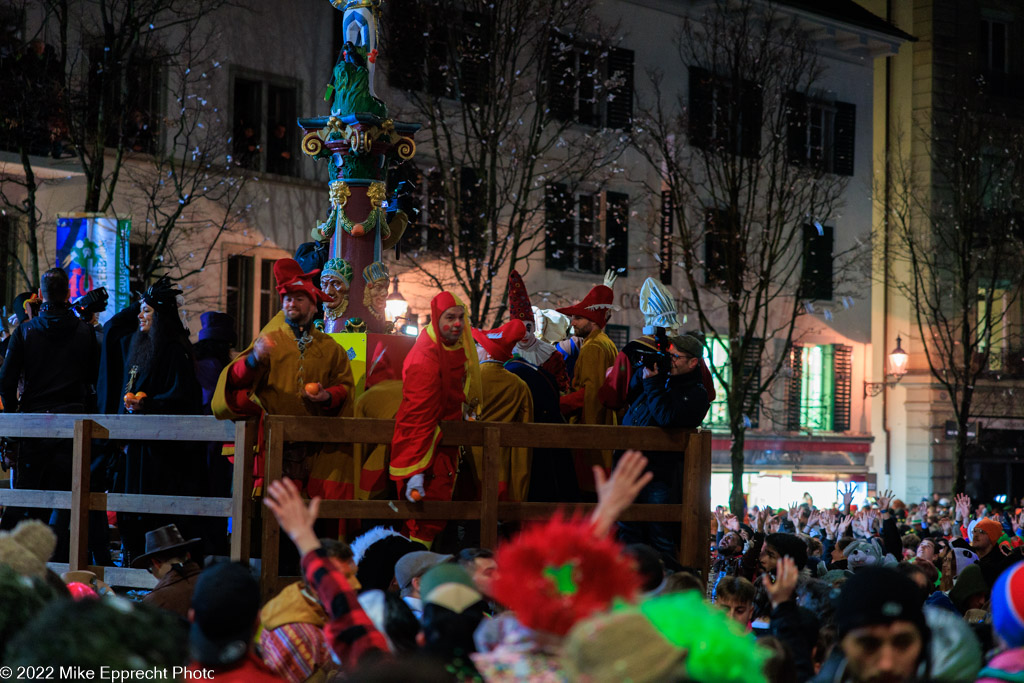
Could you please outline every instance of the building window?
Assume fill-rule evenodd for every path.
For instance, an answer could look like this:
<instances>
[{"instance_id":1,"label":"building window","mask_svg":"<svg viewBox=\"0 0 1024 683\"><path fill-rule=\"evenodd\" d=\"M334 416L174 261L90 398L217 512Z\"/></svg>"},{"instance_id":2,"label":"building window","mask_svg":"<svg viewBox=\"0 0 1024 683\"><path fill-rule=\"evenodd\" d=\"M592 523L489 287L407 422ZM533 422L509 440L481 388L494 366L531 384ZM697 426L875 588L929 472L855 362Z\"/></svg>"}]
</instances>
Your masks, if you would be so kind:
<instances>
[{"instance_id":1,"label":"building window","mask_svg":"<svg viewBox=\"0 0 1024 683\"><path fill-rule=\"evenodd\" d=\"M803 259L799 296L804 299L819 300L831 300L833 295L833 250L834 230L832 226L823 226L819 223L814 225L803 225Z\"/></svg>"},{"instance_id":2,"label":"building window","mask_svg":"<svg viewBox=\"0 0 1024 683\"><path fill-rule=\"evenodd\" d=\"M398 195L398 209L402 210L408 217L409 222L400 242L402 254L415 258L425 254L440 254L445 252L449 240L446 239L446 200L439 170L433 167L425 175L411 162L405 162L388 175Z\"/></svg>"},{"instance_id":3,"label":"building window","mask_svg":"<svg viewBox=\"0 0 1024 683\"><path fill-rule=\"evenodd\" d=\"M724 386L728 384L737 392L741 387L732 384L731 367L729 360L729 347L725 340L707 337L705 347L704 361L711 371L716 397L712 402L705 422L712 427L725 428L729 426L728 400ZM743 375L742 380L752 382L743 411L745 419L745 425L749 428L759 428L760 395L759 386L761 376L760 359L763 348L763 340L752 338L742 367Z\"/></svg>"},{"instance_id":4,"label":"building window","mask_svg":"<svg viewBox=\"0 0 1024 683\"><path fill-rule=\"evenodd\" d=\"M233 80L232 93L233 128L233 152L236 163L247 169L297 177L299 168L296 159L296 151L298 147L297 108L299 89L296 83L287 79L267 79L235 76Z\"/></svg>"},{"instance_id":5,"label":"building window","mask_svg":"<svg viewBox=\"0 0 1024 683\"><path fill-rule=\"evenodd\" d=\"M622 349L630 340L630 327L626 325L606 324L604 331L615 345L617 349Z\"/></svg>"},{"instance_id":6,"label":"building window","mask_svg":"<svg viewBox=\"0 0 1024 683\"><path fill-rule=\"evenodd\" d=\"M593 273L601 273L608 269L615 269L621 277L627 274L629 199L627 194L613 192L590 194L571 194L565 184L551 183L546 188L545 197L546 267L554 269Z\"/></svg>"},{"instance_id":7,"label":"building window","mask_svg":"<svg viewBox=\"0 0 1024 683\"><path fill-rule=\"evenodd\" d=\"M88 118L91 127L98 125L98 115L101 109L104 113L105 145L115 147L122 143L124 149L150 154L155 151L158 140L158 124L161 115L160 96L163 91L160 65L155 59L137 55L123 63L111 64L105 62L104 55L109 53L101 46L94 46L88 50L89 64Z\"/></svg>"},{"instance_id":8,"label":"building window","mask_svg":"<svg viewBox=\"0 0 1024 683\"><path fill-rule=\"evenodd\" d=\"M252 330L253 324L252 307L254 264L254 257L245 255L232 255L227 259L226 296L226 313L234 318L238 343L237 348L245 349L252 340Z\"/></svg>"},{"instance_id":9,"label":"building window","mask_svg":"<svg viewBox=\"0 0 1024 683\"><path fill-rule=\"evenodd\" d=\"M740 275L742 271L741 263L735 260L743 256L739 249L730 250L729 246L733 239L734 224L730 219L729 213L724 210L710 208L705 210L704 249L704 263L705 285L720 286L725 284L731 274Z\"/></svg>"},{"instance_id":10,"label":"building window","mask_svg":"<svg viewBox=\"0 0 1024 683\"><path fill-rule=\"evenodd\" d=\"M982 64L984 72L1006 74L1008 61L1008 26L1006 22L990 19L982 19L980 25L980 35L979 54Z\"/></svg>"},{"instance_id":11,"label":"building window","mask_svg":"<svg viewBox=\"0 0 1024 683\"><path fill-rule=\"evenodd\" d=\"M791 163L845 176L853 175L854 162L856 106L850 103L809 98L805 94L790 92L786 99L786 110L788 158Z\"/></svg>"},{"instance_id":12,"label":"building window","mask_svg":"<svg viewBox=\"0 0 1024 683\"><path fill-rule=\"evenodd\" d=\"M632 121L634 54L632 50L614 47L606 48L594 42L578 41L563 33L556 31L551 34L549 43L547 83L551 110L557 120L575 122L589 126L628 129Z\"/></svg>"},{"instance_id":13,"label":"building window","mask_svg":"<svg viewBox=\"0 0 1024 683\"><path fill-rule=\"evenodd\" d=\"M732 154L755 159L760 154L760 143L762 112L762 90L760 85L748 80L721 76L699 67L689 67L689 89L688 132L691 145L711 152Z\"/></svg>"},{"instance_id":14,"label":"building window","mask_svg":"<svg viewBox=\"0 0 1024 683\"><path fill-rule=\"evenodd\" d=\"M788 390L787 427L792 430L833 431L848 431L850 427L850 407L852 376L852 347L837 345L793 346L790 357L790 378Z\"/></svg>"}]
</instances>

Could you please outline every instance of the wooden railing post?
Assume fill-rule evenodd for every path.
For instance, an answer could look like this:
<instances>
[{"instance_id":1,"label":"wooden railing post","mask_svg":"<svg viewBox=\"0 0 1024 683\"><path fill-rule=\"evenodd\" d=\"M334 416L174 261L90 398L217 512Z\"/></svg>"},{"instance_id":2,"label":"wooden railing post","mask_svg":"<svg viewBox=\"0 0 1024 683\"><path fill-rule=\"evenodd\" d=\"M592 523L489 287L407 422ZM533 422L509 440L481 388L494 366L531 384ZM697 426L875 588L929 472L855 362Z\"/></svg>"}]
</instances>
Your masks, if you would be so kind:
<instances>
[{"instance_id":1,"label":"wooden railing post","mask_svg":"<svg viewBox=\"0 0 1024 683\"><path fill-rule=\"evenodd\" d=\"M235 452L232 479L232 525L230 554L232 560L248 563L251 552L252 509L253 468L258 428L258 422L253 420L235 422Z\"/></svg>"},{"instance_id":2,"label":"wooden railing post","mask_svg":"<svg viewBox=\"0 0 1024 683\"><path fill-rule=\"evenodd\" d=\"M688 438L684 455L683 478L683 511L681 529L680 562L684 567L699 569L704 582L709 581L710 555L708 537L711 516L710 505L711 451L711 431L703 430L692 433Z\"/></svg>"},{"instance_id":3,"label":"wooden railing post","mask_svg":"<svg viewBox=\"0 0 1024 683\"><path fill-rule=\"evenodd\" d=\"M279 560L280 528L274 514L265 506L261 506L263 527L262 536L261 591L264 600L269 599L276 588L279 574ZM281 418L267 416L265 420L265 441L263 486L265 495L269 483L281 479L283 472L284 430Z\"/></svg>"},{"instance_id":4,"label":"wooden railing post","mask_svg":"<svg viewBox=\"0 0 1024 683\"><path fill-rule=\"evenodd\" d=\"M498 538L498 513L499 471L501 434L499 425L487 425L484 430L481 508L481 547L492 549L496 549Z\"/></svg>"},{"instance_id":5,"label":"wooden railing post","mask_svg":"<svg viewBox=\"0 0 1024 683\"><path fill-rule=\"evenodd\" d=\"M74 431L72 453L71 500L70 507L70 537L69 570L74 571L88 568L88 520L90 508L90 480L92 436L95 423L91 420L75 420Z\"/></svg>"}]
</instances>

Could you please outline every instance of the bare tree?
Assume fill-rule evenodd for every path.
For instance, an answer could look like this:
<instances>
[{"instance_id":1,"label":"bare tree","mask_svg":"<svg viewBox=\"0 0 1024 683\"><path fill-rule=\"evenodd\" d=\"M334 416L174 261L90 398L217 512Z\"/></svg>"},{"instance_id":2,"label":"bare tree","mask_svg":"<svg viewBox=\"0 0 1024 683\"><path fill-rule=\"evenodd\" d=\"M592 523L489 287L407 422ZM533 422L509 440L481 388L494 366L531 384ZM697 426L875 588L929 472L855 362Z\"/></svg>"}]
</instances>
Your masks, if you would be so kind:
<instances>
[{"instance_id":1,"label":"bare tree","mask_svg":"<svg viewBox=\"0 0 1024 683\"><path fill-rule=\"evenodd\" d=\"M791 20L764 3L718 1L699 16L684 19L677 40L679 63L669 68L673 74L689 72L689 100L669 90L670 82L661 71L650 71L651 100L640 104L635 145L656 172L660 186L649 187L651 196L667 195L676 228L674 249L688 286L681 297L708 337L728 349L728 364L712 369L726 396L731 444L732 489L729 504L737 515L743 508L744 441L753 413L785 370L798 322L812 294L801 291L804 258L804 231L832 219L847 183L839 168L848 160L808 137L807 110L824 69L814 44ZM835 253L835 273L842 274L852 266L852 253Z\"/></svg>"},{"instance_id":2,"label":"bare tree","mask_svg":"<svg viewBox=\"0 0 1024 683\"><path fill-rule=\"evenodd\" d=\"M968 426L985 395L981 380L997 378L1003 370L1019 373L1021 335L1008 316L1021 293L1021 271L1024 266L1024 224L1021 199L1024 194L1024 128L1001 112L988 108L983 81L979 87L953 94L937 106L929 120L917 122L913 147L921 153L908 156L905 136L898 136L892 155L888 226L892 286L911 302L913 321L932 375L945 391L958 429L953 456L953 489L956 494L966 490L964 459L968 444Z\"/></svg>"},{"instance_id":3,"label":"bare tree","mask_svg":"<svg viewBox=\"0 0 1024 683\"><path fill-rule=\"evenodd\" d=\"M139 274L147 278L179 258L169 252L176 239L186 235L190 210L202 206L225 215L225 220L212 219L213 242L236 218L245 178L233 165L225 147L230 133L203 92L209 89L208 75L218 68L211 25L218 10L235 3L230 0L46 0L42 3L12 4L7 13L35 27L28 37L10 41L9 53L0 56L13 70L5 70L5 79L36 83L4 105L4 146L19 153L22 173L9 173L0 178L0 203L21 219L28 261L17 265L27 286L38 287L42 213L37 201L41 185L34 155L74 159L85 179L81 203L65 208L105 214L124 209L117 198L128 195L145 202L147 216ZM195 228L209 229L209 220L197 221ZM183 277L196 268L178 269ZM209 251L197 262L204 265Z\"/></svg>"},{"instance_id":4,"label":"bare tree","mask_svg":"<svg viewBox=\"0 0 1024 683\"><path fill-rule=\"evenodd\" d=\"M430 0L406 6L386 18L384 33L390 85L406 91L409 106L394 115L424 123L420 156L431 158L434 165L427 173L437 211L429 219L438 232L441 254L422 249L408 253L413 267L437 287L454 285L466 293L473 325L500 319L506 307L504 272L525 266L527 258L545 249L544 192L548 182L564 184L569 192L583 184L598 188L611 172L625 145L625 135L609 126L608 107L629 108L632 103L632 68L616 68L613 45L605 37L611 33L592 16L593 2L553 2L549 0ZM621 123L628 125L628 110Z\"/></svg>"}]
</instances>

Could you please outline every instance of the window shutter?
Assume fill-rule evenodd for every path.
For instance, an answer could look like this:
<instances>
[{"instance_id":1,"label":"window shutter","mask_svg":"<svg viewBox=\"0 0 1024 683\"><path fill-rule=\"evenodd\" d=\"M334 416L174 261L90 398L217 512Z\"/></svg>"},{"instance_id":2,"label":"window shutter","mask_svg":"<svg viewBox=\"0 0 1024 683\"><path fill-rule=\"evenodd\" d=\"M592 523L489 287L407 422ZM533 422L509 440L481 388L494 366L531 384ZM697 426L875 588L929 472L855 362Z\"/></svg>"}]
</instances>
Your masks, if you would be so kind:
<instances>
[{"instance_id":1,"label":"window shutter","mask_svg":"<svg viewBox=\"0 0 1024 683\"><path fill-rule=\"evenodd\" d=\"M749 158L756 158L760 153L762 110L762 89L760 85L749 81L742 81L740 97L740 155Z\"/></svg>"},{"instance_id":2,"label":"window shutter","mask_svg":"<svg viewBox=\"0 0 1024 683\"><path fill-rule=\"evenodd\" d=\"M856 114L856 105L843 102L836 102L836 113L834 118L833 151L833 171L839 175L852 176L854 171L855 128Z\"/></svg>"},{"instance_id":3,"label":"window shutter","mask_svg":"<svg viewBox=\"0 0 1024 683\"><path fill-rule=\"evenodd\" d=\"M460 253L463 258L477 259L482 256L482 241L485 237L486 233L484 226L485 219L482 215L483 188L475 169L471 167L461 167L460 179L459 236Z\"/></svg>"},{"instance_id":4,"label":"window shutter","mask_svg":"<svg viewBox=\"0 0 1024 683\"><path fill-rule=\"evenodd\" d=\"M426 14L423 7L418 3L402 3L401 10L397 9L397 3L390 3L386 5L388 31L384 32L387 48L383 51L387 64L387 77L390 86L398 89L416 91L422 90L424 86L423 66L426 62L427 50L423 28L426 24Z\"/></svg>"},{"instance_id":5,"label":"window shutter","mask_svg":"<svg viewBox=\"0 0 1024 683\"><path fill-rule=\"evenodd\" d=\"M556 119L562 121L572 121L574 110L574 104L577 88L576 75L574 71L574 61L575 57L572 40L558 31L551 31L548 48L548 64L547 89L548 105L551 115Z\"/></svg>"},{"instance_id":6,"label":"window shutter","mask_svg":"<svg viewBox=\"0 0 1024 683\"><path fill-rule=\"evenodd\" d=\"M477 103L487 96L489 82L490 48L490 16L484 13L465 10L462 14L462 28L460 32L459 93L462 100L469 103Z\"/></svg>"},{"instance_id":7,"label":"window shutter","mask_svg":"<svg viewBox=\"0 0 1024 683\"><path fill-rule=\"evenodd\" d=\"M440 7L432 5L427 11L430 20L424 25L428 26L426 41L426 72L427 90L430 95L437 97L451 97L452 80L449 74L452 64L449 46L450 17L441 11Z\"/></svg>"},{"instance_id":8,"label":"window shutter","mask_svg":"<svg viewBox=\"0 0 1024 683\"><path fill-rule=\"evenodd\" d=\"M447 237L447 202L440 170L435 169L428 172L427 191L428 224L426 248L429 252L442 252L449 241Z\"/></svg>"},{"instance_id":9,"label":"window shutter","mask_svg":"<svg viewBox=\"0 0 1024 683\"><path fill-rule=\"evenodd\" d=\"M786 99L787 135L788 161L793 164L801 165L807 163L806 140L807 114L807 97L801 93L789 92Z\"/></svg>"},{"instance_id":10,"label":"window shutter","mask_svg":"<svg viewBox=\"0 0 1024 683\"><path fill-rule=\"evenodd\" d=\"M760 403L759 386L761 378L761 357L764 345L763 339L752 338L743 359L742 370L743 376L742 381L745 386L749 380L751 383L743 407L744 415L749 419L750 427L756 429L759 425L759 411Z\"/></svg>"},{"instance_id":11,"label":"window shutter","mask_svg":"<svg viewBox=\"0 0 1024 683\"><path fill-rule=\"evenodd\" d=\"M615 192L606 192L606 229L605 234L606 254L605 269L616 269L620 277L627 276L628 256L629 198L627 194Z\"/></svg>"},{"instance_id":12,"label":"window shutter","mask_svg":"<svg viewBox=\"0 0 1024 683\"><path fill-rule=\"evenodd\" d=\"M833 348L833 431L841 432L850 431L852 382L852 346L836 344Z\"/></svg>"},{"instance_id":13,"label":"window shutter","mask_svg":"<svg viewBox=\"0 0 1024 683\"><path fill-rule=\"evenodd\" d=\"M713 82L710 72L699 67L691 66L689 70L689 98L688 121L688 133L691 145L701 148L708 148L711 142L712 128Z\"/></svg>"},{"instance_id":14,"label":"window shutter","mask_svg":"<svg viewBox=\"0 0 1024 683\"><path fill-rule=\"evenodd\" d=\"M607 105L607 124L609 128L618 129L627 129L631 126L633 111L634 79L634 52L628 49L612 48L609 55L608 64L608 71L610 78L622 81L611 90L611 97Z\"/></svg>"},{"instance_id":15,"label":"window shutter","mask_svg":"<svg viewBox=\"0 0 1024 683\"><path fill-rule=\"evenodd\" d=\"M721 233L726 229L725 223L726 219L725 212L715 209L706 209L705 214L704 247L704 257L705 285L718 285L723 281L726 269L726 256L724 252L724 241Z\"/></svg>"},{"instance_id":16,"label":"window shutter","mask_svg":"<svg viewBox=\"0 0 1024 683\"><path fill-rule=\"evenodd\" d=\"M802 360L802 347L795 345L791 347L789 367L790 373L787 391L786 416L786 429L797 432L801 427L802 376L803 367Z\"/></svg>"},{"instance_id":17,"label":"window shutter","mask_svg":"<svg viewBox=\"0 0 1024 683\"><path fill-rule=\"evenodd\" d=\"M822 234L818 233L817 227L810 225L803 225L803 245L804 251L800 291L800 298L819 300L831 300L833 295L833 254L834 228L830 226L822 226Z\"/></svg>"},{"instance_id":18,"label":"window shutter","mask_svg":"<svg viewBox=\"0 0 1024 683\"><path fill-rule=\"evenodd\" d=\"M547 268L562 270L566 269L571 260L571 254L569 244L572 237L572 229L570 205L571 199L566 185L557 183L551 183L546 186L545 195L545 232L546 236L545 255L545 264Z\"/></svg>"}]
</instances>

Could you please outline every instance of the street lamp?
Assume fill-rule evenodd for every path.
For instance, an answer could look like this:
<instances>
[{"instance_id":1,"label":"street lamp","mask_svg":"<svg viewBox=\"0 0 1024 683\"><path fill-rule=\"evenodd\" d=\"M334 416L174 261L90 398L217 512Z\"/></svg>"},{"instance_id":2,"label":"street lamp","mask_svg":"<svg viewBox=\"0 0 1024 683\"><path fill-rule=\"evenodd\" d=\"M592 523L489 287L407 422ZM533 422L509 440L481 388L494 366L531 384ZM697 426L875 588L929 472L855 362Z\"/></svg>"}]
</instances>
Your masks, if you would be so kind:
<instances>
[{"instance_id":1,"label":"street lamp","mask_svg":"<svg viewBox=\"0 0 1024 683\"><path fill-rule=\"evenodd\" d=\"M385 310L387 318L393 322L397 321L399 318L403 318L408 310L408 303L398 291L398 276L393 276L393 290L388 296L385 303Z\"/></svg>"},{"instance_id":2,"label":"street lamp","mask_svg":"<svg viewBox=\"0 0 1024 683\"><path fill-rule=\"evenodd\" d=\"M878 382L864 382L864 397L874 397L881 393L884 388L887 384L893 386L898 383L907 372L908 368L909 357L906 351L902 349L901 342L901 338L897 336L896 345L895 349L889 354L888 361L888 371L886 374L886 381Z\"/></svg>"}]
</instances>

